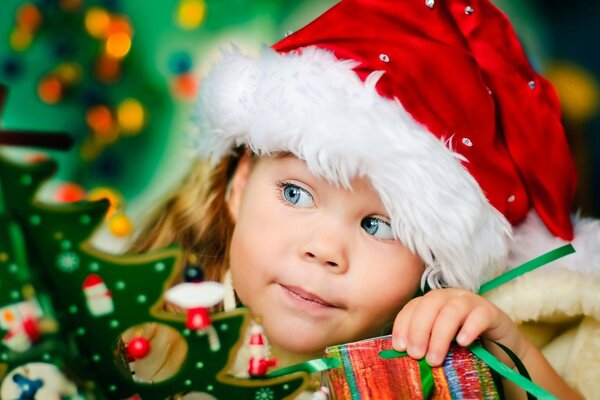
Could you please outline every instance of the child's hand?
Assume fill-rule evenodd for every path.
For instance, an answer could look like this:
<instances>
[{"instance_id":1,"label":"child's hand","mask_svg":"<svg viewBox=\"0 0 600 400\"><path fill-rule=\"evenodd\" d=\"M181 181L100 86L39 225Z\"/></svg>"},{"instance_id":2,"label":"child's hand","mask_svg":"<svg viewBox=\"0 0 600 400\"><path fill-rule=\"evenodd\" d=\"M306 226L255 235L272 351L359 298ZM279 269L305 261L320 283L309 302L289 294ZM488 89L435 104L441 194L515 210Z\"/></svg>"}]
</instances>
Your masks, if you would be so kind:
<instances>
[{"instance_id":1,"label":"child's hand","mask_svg":"<svg viewBox=\"0 0 600 400\"><path fill-rule=\"evenodd\" d=\"M432 290L423 296L415 298L406 304L396 317L393 329L393 347L399 351L407 351L412 358L420 359L425 356L428 363L433 366L440 366L448 351L451 342L456 338L457 343L463 346L469 345L479 336L499 342L510 348L515 354L521 358L525 356L527 345L515 324L503 311L482 297L472 292L461 289L449 288Z\"/></svg>"}]
</instances>

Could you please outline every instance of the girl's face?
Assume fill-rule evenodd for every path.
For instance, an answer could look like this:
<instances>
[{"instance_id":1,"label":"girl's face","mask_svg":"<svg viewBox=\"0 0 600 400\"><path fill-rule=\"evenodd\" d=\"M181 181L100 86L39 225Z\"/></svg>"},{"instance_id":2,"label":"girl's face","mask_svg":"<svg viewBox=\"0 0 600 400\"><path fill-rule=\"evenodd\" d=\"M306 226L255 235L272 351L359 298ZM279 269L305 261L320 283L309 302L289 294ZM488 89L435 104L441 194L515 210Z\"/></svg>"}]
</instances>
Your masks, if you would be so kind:
<instances>
[{"instance_id":1,"label":"girl's face","mask_svg":"<svg viewBox=\"0 0 600 400\"><path fill-rule=\"evenodd\" d=\"M230 264L234 287L242 303L261 319L267 336L274 344L294 353L309 354L320 352L326 347L378 335L417 290L424 267L421 259L392 237L385 210L377 194L366 178L353 179L351 191L338 187L311 173L304 162L291 155L266 156L253 163L248 155L243 157L232 180L229 206L235 225L230 250Z\"/></svg>"}]
</instances>

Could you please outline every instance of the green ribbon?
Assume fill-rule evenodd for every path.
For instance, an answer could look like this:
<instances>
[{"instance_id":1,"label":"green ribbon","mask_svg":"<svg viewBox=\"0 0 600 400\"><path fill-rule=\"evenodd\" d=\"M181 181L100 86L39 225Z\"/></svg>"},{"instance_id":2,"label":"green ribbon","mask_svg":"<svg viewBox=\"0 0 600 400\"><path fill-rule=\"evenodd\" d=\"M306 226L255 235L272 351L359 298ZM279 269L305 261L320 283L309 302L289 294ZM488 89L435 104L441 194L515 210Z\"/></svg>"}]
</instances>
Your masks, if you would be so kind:
<instances>
[{"instance_id":1,"label":"green ribbon","mask_svg":"<svg viewBox=\"0 0 600 400\"><path fill-rule=\"evenodd\" d=\"M528 393L534 396L538 399L545 400L557 400L557 398L545 390L522 375L528 375L527 372L522 372L520 368L524 368L523 364L519 360L516 364L521 373L515 371L500 361L490 353L479 343L474 343L468 346L468 347L474 354L488 365L492 369L507 379L511 381L520 387ZM497 343L505 351L509 349ZM510 357L512 352L510 350L507 353Z\"/></svg>"},{"instance_id":2,"label":"green ribbon","mask_svg":"<svg viewBox=\"0 0 600 400\"><path fill-rule=\"evenodd\" d=\"M544 254L517 267L491 280L480 287L478 294L483 294L526 273L538 268L565 256L575 252L575 250L571 244L568 244Z\"/></svg>"},{"instance_id":3,"label":"green ribbon","mask_svg":"<svg viewBox=\"0 0 600 400\"><path fill-rule=\"evenodd\" d=\"M519 373L527 379L532 380L526 368L517 355L510 350L509 348L498 342L492 341L494 343L508 355L515 365ZM528 400L535 400L535 397L531 393L527 392L526 393Z\"/></svg>"},{"instance_id":4,"label":"green ribbon","mask_svg":"<svg viewBox=\"0 0 600 400\"><path fill-rule=\"evenodd\" d=\"M325 371L329 369L335 368L340 366L340 361L336 359L332 358L321 358L319 359L315 359L300 363L276 370L265 375L262 377L267 379L274 378L298 372L312 373Z\"/></svg>"},{"instance_id":5,"label":"green ribbon","mask_svg":"<svg viewBox=\"0 0 600 400\"><path fill-rule=\"evenodd\" d=\"M426 361L424 357L418 361L420 373L420 377L423 396L424 399L428 399L432 396L434 389L434 379L433 375L432 368ZM409 353L405 352L400 352L393 350L381 350L379 356L383 359L389 359L403 357L407 357Z\"/></svg>"}]
</instances>

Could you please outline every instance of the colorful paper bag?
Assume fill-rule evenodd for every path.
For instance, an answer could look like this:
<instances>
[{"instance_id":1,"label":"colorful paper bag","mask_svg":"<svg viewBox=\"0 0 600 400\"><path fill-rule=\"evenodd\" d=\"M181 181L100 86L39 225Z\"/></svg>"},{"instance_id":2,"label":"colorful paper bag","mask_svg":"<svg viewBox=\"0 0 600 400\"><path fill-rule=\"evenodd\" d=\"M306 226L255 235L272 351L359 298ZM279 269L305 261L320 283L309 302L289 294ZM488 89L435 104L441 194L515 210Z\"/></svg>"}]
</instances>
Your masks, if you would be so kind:
<instances>
[{"instance_id":1,"label":"colorful paper bag","mask_svg":"<svg viewBox=\"0 0 600 400\"><path fill-rule=\"evenodd\" d=\"M475 357L469 349L453 344L448 353L442 366L429 368L424 361L420 362L409 357L398 357L386 358L383 354L392 350L391 335L352 343L329 347L325 352L326 357L338 359L340 366L329 370L325 373L332 399L351 400L420 399L424 399L424 391L428 393L426 380L432 381L429 387L432 388L429 399L499 399L500 395L489 367L482 361Z\"/></svg>"}]
</instances>

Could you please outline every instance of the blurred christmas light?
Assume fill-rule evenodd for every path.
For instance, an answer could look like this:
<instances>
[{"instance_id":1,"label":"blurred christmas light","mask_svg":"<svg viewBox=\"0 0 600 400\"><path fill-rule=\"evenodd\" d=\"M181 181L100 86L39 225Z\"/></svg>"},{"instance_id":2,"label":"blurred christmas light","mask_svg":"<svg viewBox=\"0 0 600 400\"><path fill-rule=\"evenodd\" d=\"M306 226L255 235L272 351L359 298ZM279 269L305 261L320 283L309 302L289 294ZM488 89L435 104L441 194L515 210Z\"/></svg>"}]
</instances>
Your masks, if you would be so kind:
<instances>
[{"instance_id":1,"label":"blurred christmas light","mask_svg":"<svg viewBox=\"0 0 600 400\"><path fill-rule=\"evenodd\" d=\"M63 93L63 86L58 78L54 76L50 75L41 79L38 85L38 95L43 102L50 104L54 104L61 100Z\"/></svg>"},{"instance_id":2,"label":"blurred christmas light","mask_svg":"<svg viewBox=\"0 0 600 400\"><path fill-rule=\"evenodd\" d=\"M9 41L12 48L17 51L23 51L30 47L33 37L32 32L26 29L20 27L16 27L16 28L12 30Z\"/></svg>"},{"instance_id":3,"label":"blurred christmas light","mask_svg":"<svg viewBox=\"0 0 600 400\"><path fill-rule=\"evenodd\" d=\"M135 99L126 99L120 103L117 109L117 117L118 123L123 133L129 133L134 134L139 132L144 127L145 113L143 106Z\"/></svg>"},{"instance_id":4,"label":"blurred christmas light","mask_svg":"<svg viewBox=\"0 0 600 400\"><path fill-rule=\"evenodd\" d=\"M107 54L112 57L118 59L125 57L128 53L131 47L131 38L129 34L120 32L110 35L107 40L105 49Z\"/></svg>"},{"instance_id":5,"label":"blurred christmas light","mask_svg":"<svg viewBox=\"0 0 600 400\"><path fill-rule=\"evenodd\" d=\"M84 189L79 184L71 182L66 182L57 187L53 197L55 201L62 203L68 203L77 202L82 200L86 198L86 193Z\"/></svg>"},{"instance_id":6,"label":"blurred christmas light","mask_svg":"<svg viewBox=\"0 0 600 400\"><path fill-rule=\"evenodd\" d=\"M600 110L600 86L595 77L581 66L572 63L564 62L557 62L549 67L546 73L548 77L554 85L559 95L563 112L568 117L579 122L584 122L593 118Z\"/></svg>"},{"instance_id":7,"label":"blurred christmas light","mask_svg":"<svg viewBox=\"0 0 600 400\"><path fill-rule=\"evenodd\" d=\"M124 213L120 212L116 212L108 219L108 224L110 232L115 236L120 237L125 237L131 234L133 230L133 225L131 221Z\"/></svg>"},{"instance_id":8,"label":"blurred christmas light","mask_svg":"<svg viewBox=\"0 0 600 400\"><path fill-rule=\"evenodd\" d=\"M18 9L16 17L17 23L19 28L24 29L30 32L35 32L39 26L42 20L42 16L38 8L34 4L30 3L25 3Z\"/></svg>"},{"instance_id":9,"label":"blurred christmas light","mask_svg":"<svg viewBox=\"0 0 600 400\"><path fill-rule=\"evenodd\" d=\"M116 131L113 116L111 111L106 105L96 105L88 109L86 113L86 122L98 140L105 142L110 142L114 140L113 136L116 136Z\"/></svg>"},{"instance_id":10,"label":"blurred christmas light","mask_svg":"<svg viewBox=\"0 0 600 400\"><path fill-rule=\"evenodd\" d=\"M80 8L81 4L82 4L82 0L59 0L59 4L60 8L66 11L75 11Z\"/></svg>"},{"instance_id":11,"label":"blurred christmas light","mask_svg":"<svg viewBox=\"0 0 600 400\"><path fill-rule=\"evenodd\" d=\"M110 22L107 28L107 37L117 34L122 33L128 35L130 38L132 35L132 31L131 26L129 22L125 17L117 15L112 15L110 18Z\"/></svg>"},{"instance_id":12,"label":"blurred christmas light","mask_svg":"<svg viewBox=\"0 0 600 400\"><path fill-rule=\"evenodd\" d=\"M191 74L184 74L174 77L172 84L173 91L175 96L183 100L191 100L195 99L197 93L198 83L195 77Z\"/></svg>"},{"instance_id":13,"label":"blurred christmas light","mask_svg":"<svg viewBox=\"0 0 600 400\"><path fill-rule=\"evenodd\" d=\"M91 36L98 39L103 39L107 37L107 32L110 22L110 17L108 12L102 8L98 7L91 7L87 12L85 18L85 25L86 29Z\"/></svg>"},{"instance_id":14,"label":"blurred christmas light","mask_svg":"<svg viewBox=\"0 0 600 400\"><path fill-rule=\"evenodd\" d=\"M80 82L82 75L82 70L80 65L76 63L69 62L65 62L57 66L54 70L54 75L64 84L68 86L74 85Z\"/></svg>"},{"instance_id":15,"label":"blurred christmas light","mask_svg":"<svg viewBox=\"0 0 600 400\"><path fill-rule=\"evenodd\" d=\"M121 66L120 61L116 59L105 55L101 55L96 61L94 69L94 73L98 80L106 84L110 84L118 80L121 74Z\"/></svg>"},{"instance_id":16,"label":"blurred christmas light","mask_svg":"<svg viewBox=\"0 0 600 400\"><path fill-rule=\"evenodd\" d=\"M177 22L180 27L184 29L190 30L198 28L204 20L206 13L206 6L203 0L182 0L179 5L177 12Z\"/></svg>"}]
</instances>

